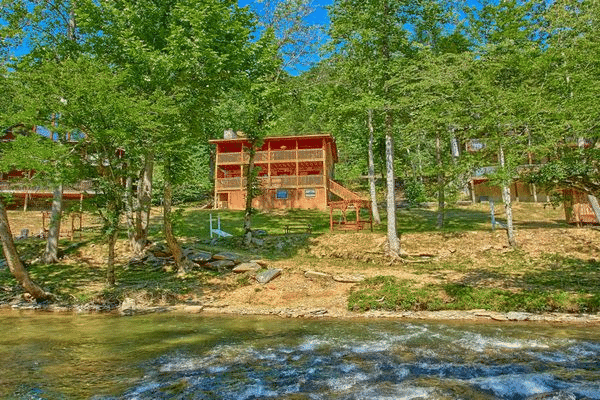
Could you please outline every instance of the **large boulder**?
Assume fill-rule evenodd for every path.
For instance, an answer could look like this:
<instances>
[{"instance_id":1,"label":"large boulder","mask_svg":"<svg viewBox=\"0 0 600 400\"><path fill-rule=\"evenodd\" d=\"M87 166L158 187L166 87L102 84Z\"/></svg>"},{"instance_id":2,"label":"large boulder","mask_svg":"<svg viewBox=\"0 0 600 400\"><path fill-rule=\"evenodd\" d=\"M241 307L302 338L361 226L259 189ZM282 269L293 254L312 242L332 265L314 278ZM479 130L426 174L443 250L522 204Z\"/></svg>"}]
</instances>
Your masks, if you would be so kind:
<instances>
[{"instance_id":1,"label":"large boulder","mask_svg":"<svg viewBox=\"0 0 600 400\"><path fill-rule=\"evenodd\" d=\"M261 284L265 284L269 282L281 274L281 270L279 269L269 269L265 271L256 275L255 279Z\"/></svg>"},{"instance_id":2,"label":"large boulder","mask_svg":"<svg viewBox=\"0 0 600 400\"><path fill-rule=\"evenodd\" d=\"M243 261L243 257L238 254L229 252L219 252L221 253L214 254L213 257L216 260L229 260L237 264L241 263Z\"/></svg>"},{"instance_id":3,"label":"large boulder","mask_svg":"<svg viewBox=\"0 0 600 400\"><path fill-rule=\"evenodd\" d=\"M204 267L208 269L213 270L220 272L230 270L236 265L233 261L224 259L220 260L218 260L209 262L204 265Z\"/></svg>"},{"instance_id":4,"label":"large boulder","mask_svg":"<svg viewBox=\"0 0 600 400\"><path fill-rule=\"evenodd\" d=\"M234 267L232 271L236 273L255 272L261 269L262 267L258 264L255 262L247 262L239 264L235 267Z\"/></svg>"},{"instance_id":5,"label":"large boulder","mask_svg":"<svg viewBox=\"0 0 600 400\"><path fill-rule=\"evenodd\" d=\"M167 244L163 242L158 242L149 247L147 251L157 257L166 257L171 256L171 252Z\"/></svg>"},{"instance_id":6,"label":"large boulder","mask_svg":"<svg viewBox=\"0 0 600 400\"><path fill-rule=\"evenodd\" d=\"M204 251L196 251L186 255L187 259L195 263L195 264L202 265L212 260L214 258L213 257L212 253Z\"/></svg>"}]
</instances>

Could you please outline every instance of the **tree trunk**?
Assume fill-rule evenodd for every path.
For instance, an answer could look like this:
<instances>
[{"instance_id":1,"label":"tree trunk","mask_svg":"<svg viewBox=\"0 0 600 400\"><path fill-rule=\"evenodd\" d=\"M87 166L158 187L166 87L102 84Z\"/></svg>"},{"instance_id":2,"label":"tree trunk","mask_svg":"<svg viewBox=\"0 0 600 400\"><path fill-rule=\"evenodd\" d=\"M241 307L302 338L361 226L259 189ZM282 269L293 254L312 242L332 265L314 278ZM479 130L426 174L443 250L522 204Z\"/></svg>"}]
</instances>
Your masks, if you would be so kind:
<instances>
[{"instance_id":1,"label":"tree trunk","mask_svg":"<svg viewBox=\"0 0 600 400\"><path fill-rule=\"evenodd\" d=\"M153 153L148 153L145 158L144 167L141 172L137 187L137 193L135 197L133 195L131 178L128 178L127 201L127 218L129 231L128 236L131 248L133 253L138 256L142 255L144 249L147 243L151 207L152 193L152 182L154 159Z\"/></svg>"},{"instance_id":2,"label":"tree trunk","mask_svg":"<svg viewBox=\"0 0 600 400\"><path fill-rule=\"evenodd\" d=\"M35 300L50 300L54 297L49 293L45 292L44 289L32 281L25 267L20 259L13 240L13 237L3 201L0 197L0 241L2 245L4 257L6 261L10 271L17 281L21 284L25 291L29 293Z\"/></svg>"},{"instance_id":3,"label":"tree trunk","mask_svg":"<svg viewBox=\"0 0 600 400\"><path fill-rule=\"evenodd\" d=\"M377 199L377 195L375 181L375 169L373 151L374 138L373 117L373 112L370 108L368 111L368 125L369 131L368 154L368 165L369 185L372 208L372 214L375 224L380 224L381 220L378 207Z\"/></svg>"},{"instance_id":4,"label":"tree trunk","mask_svg":"<svg viewBox=\"0 0 600 400\"><path fill-rule=\"evenodd\" d=\"M133 197L132 176L127 176L125 183L125 197L124 201L125 205L125 213L127 225L127 231L128 239L130 244L130 248L133 252L135 238L135 234L134 207Z\"/></svg>"},{"instance_id":5,"label":"tree trunk","mask_svg":"<svg viewBox=\"0 0 600 400\"><path fill-rule=\"evenodd\" d=\"M587 197L591 207L595 215L597 222L600 223L600 206L598 202L598 199L593 195L588 193ZM580 149L584 149L585 145L585 138L579 136L578 141L578 146Z\"/></svg>"},{"instance_id":6,"label":"tree trunk","mask_svg":"<svg viewBox=\"0 0 600 400\"><path fill-rule=\"evenodd\" d=\"M114 285L116 281L115 276L115 247L118 235L118 227L112 227L111 232L108 236L108 248L107 271L107 283L110 285Z\"/></svg>"},{"instance_id":7,"label":"tree trunk","mask_svg":"<svg viewBox=\"0 0 600 400\"><path fill-rule=\"evenodd\" d=\"M504 181L502 184L502 196L504 204L506 214L507 222L507 234L508 242L511 247L516 248L517 244L514 232L511 198L510 188ZM499 159L501 168L504 169L505 167L505 160L503 148L504 147L500 146L499 151Z\"/></svg>"},{"instance_id":8,"label":"tree trunk","mask_svg":"<svg viewBox=\"0 0 600 400\"><path fill-rule=\"evenodd\" d=\"M588 194L588 200L595 215L597 222L600 223L600 205L599 205L597 197L594 196L590 194Z\"/></svg>"},{"instance_id":9,"label":"tree trunk","mask_svg":"<svg viewBox=\"0 0 600 400\"><path fill-rule=\"evenodd\" d=\"M386 125L386 170L387 192L387 231L388 251L390 256L394 258L399 257L401 252L400 241L397 233L396 222L396 210L395 187L394 160L394 141L392 127L393 122L391 112L387 110L385 123Z\"/></svg>"},{"instance_id":10,"label":"tree trunk","mask_svg":"<svg viewBox=\"0 0 600 400\"><path fill-rule=\"evenodd\" d=\"M436 135L436 152L437 180L438 202L438 206L436 228L438 229L442 229L444 225L445 203L445 183L443 167L441 149L441 142L439 130Z\"/></svg>"},{"instance_id":11,"label":"tree trunk","mask_svg":"<svg viewBox=\"0 0 600 400\"><path fill-rule=\"evenodd\" d=\"M63 188L62 184L58 184L53 191L53 197L51 214L45 251L42 258L44 263L48 264L57 263L58 261L58 244L60 233L62 210L62 206Z\"/></svg>"},{"instance_id":12,"label":"tree trunk","mask_svg":"<svg viewBox=\"0 0 600 400\"><path fill-rule=\"evenodd\" d=\"M137 190L137 198L138 208L136 212L136 219L135 240L133 248L135 254L141 254L147 242L151 208L152 194L152 183L154 160L154 154L149 152L146 156L143 172L140 177Z\"/></svg>"},{"instance_id":13,"label":"tree trunk","mask_svg":"<svg viewBox=\"0 0 600 400\"><path fill-rule=\"evenodd\" d=\"M173 233L172 216L171 210L172 204L172 186L168 171L165 175L163 210L163 220L165 239L173 257L179 274L185 274L185 264L183 261L182 251Z\"/></svg>"},{"instance_id":14,"label":"tree trunk","mask_svg":"<svg viewBox=\"0 0 600 400\"><path fill-rule=\"evenodd\" d=\"M254 182L255 178L254 169L254 164L255 152L254 145L251 143L252 148L249 149L249 158L247 178L246 189L246 199L244 221L244 243L247 247L251 244L252 240L252 231L251 227L252 211L252 203L254 192Z\"/></svg>"}]
</instances>

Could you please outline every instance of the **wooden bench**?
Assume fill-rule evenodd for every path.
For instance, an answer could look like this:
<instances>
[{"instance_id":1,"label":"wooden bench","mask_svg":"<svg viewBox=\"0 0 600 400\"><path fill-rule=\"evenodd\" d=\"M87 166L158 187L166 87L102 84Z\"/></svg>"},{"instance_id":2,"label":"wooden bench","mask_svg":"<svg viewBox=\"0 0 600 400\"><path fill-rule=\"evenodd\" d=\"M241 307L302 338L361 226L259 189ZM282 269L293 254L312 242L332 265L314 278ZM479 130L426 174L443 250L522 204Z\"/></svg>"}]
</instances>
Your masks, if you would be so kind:
<instances>
[{"instance_id":1,"label":"wooden bench","mask_svg":"<svg viewBox=\"0 0 600 400\"><path fill-rule=\"evenodd\" d=\"M289 224L284 226L285 232L285 234L289 234L293 232L312 233L312 225L310 224L303 225L297 224Z\"/></svg>"}]
</instances>

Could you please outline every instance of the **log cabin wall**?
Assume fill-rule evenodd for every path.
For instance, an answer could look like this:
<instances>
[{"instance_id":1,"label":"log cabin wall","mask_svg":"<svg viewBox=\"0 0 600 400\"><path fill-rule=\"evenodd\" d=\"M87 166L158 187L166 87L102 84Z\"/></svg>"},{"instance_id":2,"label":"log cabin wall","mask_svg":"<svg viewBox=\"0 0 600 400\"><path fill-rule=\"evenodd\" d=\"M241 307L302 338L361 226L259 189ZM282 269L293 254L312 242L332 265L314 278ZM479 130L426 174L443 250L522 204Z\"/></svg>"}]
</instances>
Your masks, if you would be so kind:
<instances>
[{"instance_id":1,"label":"log cabin wall","mask_svg":"<svg viewBox=\"0 0 600 400\"><path fill-rule=\"evenodd\" d=\"M338 157L334 139L331 135L311 135L307 136L295 136L266 138L261 148L257 150L254 161L258 171L258 177L263 194L253 199L253 207L260 209L282 209L293 208L326 210L329 198L328 181L333 175L333 166ZM243 149L249 145L243 137L232 139L212 140L209 142L216 145L215 192L215 207L241 210L245 208L245 192L248 159L248 155Z\"/></svg>"}]
</instances>

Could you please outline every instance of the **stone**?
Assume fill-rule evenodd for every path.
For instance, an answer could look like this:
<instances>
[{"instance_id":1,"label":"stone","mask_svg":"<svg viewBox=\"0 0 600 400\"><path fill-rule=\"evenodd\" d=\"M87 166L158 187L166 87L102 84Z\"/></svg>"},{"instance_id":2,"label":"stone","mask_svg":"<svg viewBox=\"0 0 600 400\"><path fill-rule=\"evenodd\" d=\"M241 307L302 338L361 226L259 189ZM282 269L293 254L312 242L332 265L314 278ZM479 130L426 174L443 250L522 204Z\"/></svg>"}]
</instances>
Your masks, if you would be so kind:
<instances>
[{"instance_id":1,"label":"stone","mask_svg":"<svg viewBox=\"0 0 600 400\"><path fill-rule=\"evenodd\" d=\"M315 271L306 271L304 274L306 278L311 279L331 280L332 276L331 275L326 273Z\"/></svg>"},{"instance_id":2,"label":"stone","mask_svg":"<svg viewBox=\"0 0 600 400\"><path fill-rule=\"evenodd\" d=\"M194 253L195 251L195 249L188 247L183 247L182 250L182 254L185 258L186 257Z\"/></svg>"},{"instance_id":3,"label":"stone","mask_svg":"<svg viewBox=\"0 0 600 400\"><path fill-rule=\"evenodd\" d=\"M154 256L159 257L163 257L170 256L171 252L166 243L156 243L147 250L149 252L153 254Z\"/></svg>"},{"instance_id":4,"label":"stone","mask_svg":"<svg viewBox=\"0 0 600 400\"><path fill-rule=\"evenodd\" d=\"M135 256L131 258L128 262L128 265L131 266L144 264L148 259L148 255L146 255L142 257ZM156 259L153 255L151 256L155 259Z\"/></svg>"},{"instance_id":5,"label":"stone","mask_svg":"<svg viewBox=\"0 0 600 400\"><path fill-rule=\"evenodd\" d=\"M356 283L361 282L365 280L365 276L355 275L334 275L333 278L334 281L342 283Z\"/></svg>"},{"instance_id":6,"label":"stone","mask_svg":"<svg viewBox=\"0 0 600 400\"><path fill-rule=\"evenodd\" d=\"M264 284L268 283L269 282L281 274L281 270L279 269L270 269L258 274L255 278L259 283Z\"/></svg>"},{"instance_id":7,"label":"stone","mask_svg":"<svg viewBox=\"0 0 600 400\"><path fill-rule=\"evenodd\" d=\"M252 243L257 246L263 246L265 242L263 239L261 239L253 237L252 239Z\"/></svg>"},{"instance_id":8,"label":"stone","mask_svg":"<svg viewBox=\"0 0 600 400\"><path fill-rule=\"evenodd\" d=\"M268 261L260 259L254 259L249 261L252 263L255 263L259 265L259 266L266 267L268 266Z\"/></svg>"},{"instance_id":9,"label":"stone","mask_svg":"<svg viewBox=\"0 0 600 400\"><path fill-rule=\"evenodd\" d=\"M203 264L212 260L213 256L212 257L212 253L203 251L198 251L193 253L186 256L191 261L197 264Z\"/></svg>"},{"instance_id":10,"label":"stone","mask_svg":"<svg viewBox=\"0 0 600 400\"><path fill-rule=\"evenodd\" d=\"M144 263L153 267L161 267L171 262L173 258L163 257L157 257L152 254L153 253L149 253Z\"/></svg>"},{"instance_id":11,"label":"stone","mask_svg":"<svg viewBox=\"0 0 600 400\"><path fill-rule=\"evenodd\" d=\"M260 270L262 267L258 264L254 262L245 262L247 263L242 263L233 268L233 272L237 273L254 272Z\"/></svg>"},{"instance_id":12,"label":"stone","mask_svg":"<svg viewBox=\"0 0 600 400\"><path fill-rule=\"evenodd\" d=\"M199 313L203 311L204 307L205 306L199 305L186 305L183 307L183 311L187 313Z\"/></svg>"},{"instance_id":13,"label":"stone","mask_svg":"<svg viewBox=\"0 0 600 400\"><path fill-rule=\"evenodd\" d=\"M241 263L244 259L239 255L235 253L227 252L221 252L214 255L213 254L213 259L218 260L229 260L237 264Z\"/></svg>"},{"instance_id":14,"label":"stone","mask_svg":"<svg viewBox=\"0 0 600 400\"><path fill-rule=\"evenodd\" d=\"M508 312L506 315L507 318L512 321L526 321L530 319L530 314L521 312Z\"/></svg>"},{"instance_id":15,"label":"stone","mask_svg":"<svg viewBox=\"0 0 600 400\"><path fill-rule=\"evenodd\" d=\"M236 263L230 260L224 259L220 259L222 260L218 260L210 262L205 264L205 267L212 270L219 271L219 272L226 269L230 269L236 265Z\"/></svg>"},{"instance_id":16,"label":"stone","mask_svg":"<svg viewBox=\"0 0 600 400\"><path fill-rule=\"evenodd\" d=\"M137 310L137 305L134 299L126 297L123 301L119 307L119 312L124 315L129 315L133 313Z\"/></svg>"},{"instance_id":17,"label":"stone","mask_svg":"<svg viewBox=\"0 0 600 400\"><path fill-rule=\"evenodd\" d=\"M24 239L28 238L29 234L29 229L25 229L27 228L23 229L22 228L20 235L16 238L19 239Z\"/></svg>"},{"instance_id":18,"label":"stone","mask_svg":"<svg viewBox=\"0 0 600 400\"><path fill-rule=\"evenodd\" d=\"M263 236L267 235L267 231L259 229L255 230L253 232L254 235Z\"/></svg>"}]
</instances>

